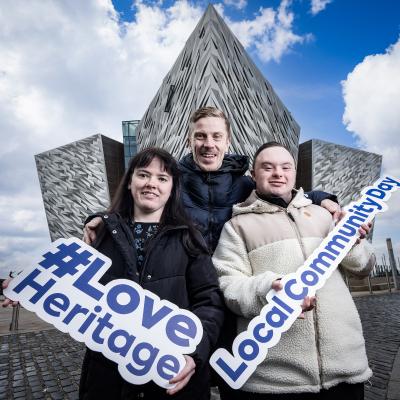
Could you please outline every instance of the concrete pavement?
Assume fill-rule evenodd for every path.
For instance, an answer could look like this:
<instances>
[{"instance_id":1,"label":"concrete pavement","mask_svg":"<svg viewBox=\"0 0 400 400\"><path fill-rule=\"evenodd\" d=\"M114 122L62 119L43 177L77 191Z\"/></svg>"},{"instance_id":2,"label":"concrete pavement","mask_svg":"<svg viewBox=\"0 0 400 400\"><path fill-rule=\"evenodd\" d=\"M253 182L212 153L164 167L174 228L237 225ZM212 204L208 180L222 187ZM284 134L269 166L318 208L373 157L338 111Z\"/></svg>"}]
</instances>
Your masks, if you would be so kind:
<instances>
[{"instance_id":1,"label":"concrete pavement","mask_svg":"<svg viewBox=\"0 0 400 400\"><path fill-rule=\"evenodd\" d=\"M84 351L84 345L42 322L25 310L21 312L20 333L8 333L7 311L10 319L11 312L0 308L0 400L29 399L77 399L81 364ZM400 400L400 292L355 297L355 302L360 314L363 326L368 356L374 375L366 385L365 400Z\"/></svg>"}]
</instances>

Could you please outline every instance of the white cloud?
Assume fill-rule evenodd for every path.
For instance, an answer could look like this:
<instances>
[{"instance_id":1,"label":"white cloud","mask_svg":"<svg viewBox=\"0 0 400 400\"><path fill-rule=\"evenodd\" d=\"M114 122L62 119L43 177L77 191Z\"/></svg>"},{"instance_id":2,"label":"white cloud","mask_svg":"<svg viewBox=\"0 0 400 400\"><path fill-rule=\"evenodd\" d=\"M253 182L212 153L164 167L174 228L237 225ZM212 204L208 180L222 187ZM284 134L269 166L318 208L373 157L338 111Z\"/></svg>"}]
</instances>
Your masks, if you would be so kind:
<instances>
[{"instance_id":1,"label":"white cloud","mask_svg":"<svg viewBox=\"0 0 400 400\"><path fill-rule=\"evenodd\" d=\"M226 17L229 26L245 48L250 49L255 48L257 54L263 62L267 62L272 60L279 62L282 57L293 49L294 45L303 43L312 39L312 34L299 35L293 32L294 13L290 11L291 0L282 0L278 8L265 8L261 7L259 11L252 20L233 21Z\"/></svg>"},{"instance_id":2,"label":"white cloud","mask_svg":"<svg viewBox=\"0 0 400 400\"><path fill-rule=\"evenodd\" d=\"M0 151L0 278L7 271L24 265L49 238L33 155L100 132L121 141L121 121L140 118L155 94L163 78L174 62L204 11L203 6L184 0L175 1L171 6L162 8L162 2L149 5L139 1L134 2L135 19L131 22L121 22L110 0L97 0L58 2L47 0L26 2L5 0L0 3L0 139L2 144ZM304 42L307 38L293 33L293 14L289 10L290 2L283 0L278 9L261 8L254 18L243 21L227 21L246 47L259 53L261 59L278 61L297 44ZM223 12L223 6L220 2L217 8Z\"/></svg>"},{"instance_id":3,"label":"white cloud","mask_svg":"<svg viewBox=\"0 0 400 400\"><path fill-rule=\"evenodd\" d=\"M0 278L7 271L23 267L49 239L33 155L41 152L99 132L121 141L121 120L140 118L157 90L164 76L175 60L192 30L202 15L202 9L182 0L165 9L136 2L136 21L129 23L118 22L118 15L109 0L64 2L38 1L26 3L15 1L2 2L0 7L0 132L2 145L0 149Z\"/></svg>"},{"instance_id":4,"label":"white cloud","mask_svg":"<svg viewBox=\"0 0 400 400\"><path fill-rule=\"evenodd\" d=\"M383 165L386 172L400 177L400 114L399 110L400 98L400 38L396 43L388 48L384 54L371 55L364 58L362 62L358 64L342 83L345 111L343 117L343 121L347 129L354 134L363 148L383 155Z\"/></svg>"},{"instance_id":5,"label":"white cloud","mask_svg":"<svg viewBox=\"0 0 400 400\"><path fill-rule=\"evenodd\" d=\"M343 121L347 128L357 139L363 149L383 155L383 172L400 178L400 114L399 110L400 98L400 38L396 43L389 47L384 54L378 54L365 57L363 61L358 64L342 83L343 95L345 106ZM378 243L380 253L385 250L385 241L386 237L392 237L394 247L396 252L400 256L400 192L395 192L390 200L389 210L377 218L376 228L374 236L374 243Z\"/></svg>"},{"instance_id":6,"label":"white cloud","mask_svg":"<svg viewBox=\"0 0 400 400\"><path fill-rule=\"evenodd\" d=\"M240 10L246 7L247 5L247 0L223 0L223 3L228 6L231 6L239 10Z\"/></svg>"},{"instance_id":7,"label":"white cloud","mask_svg":"<svg viewBox=\"0 0 400 400\"><path fill-rule=\"evenodd\" d=\"M314 15L315 15L324 10L328 4L332 2L332 0L311 0L311 14Z\"/></svg>"}]
</instances>

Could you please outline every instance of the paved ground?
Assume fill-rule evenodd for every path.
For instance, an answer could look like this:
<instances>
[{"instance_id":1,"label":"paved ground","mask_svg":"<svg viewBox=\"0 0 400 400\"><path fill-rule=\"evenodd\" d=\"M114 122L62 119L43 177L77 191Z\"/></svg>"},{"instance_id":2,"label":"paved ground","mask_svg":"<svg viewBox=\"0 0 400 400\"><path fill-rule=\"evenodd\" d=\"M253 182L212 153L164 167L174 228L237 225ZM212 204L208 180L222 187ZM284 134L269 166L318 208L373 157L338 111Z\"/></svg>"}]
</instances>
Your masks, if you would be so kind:
<instances>
[{"instance_id":1,"label":"paved ground","mask_svg":"<svg viewBox=\"0 0 400 400\"><path fill-rule=\"evenodd\" d=\"M19 332L36 331L55 328L50 324L38 318L35 314L28 311L20 307L18 320L19 326ZM11 307L5 308L0 308L0 335L10 333L10 324L12 320L12 314L17 310Z\"/></svg>"},{"instance_id":2,"label":"paved ground","mask_svg":"<svg viewBox=\"0 0 400 400\"><path fill-rule=\"evenodd\" d=\"M47 329L43 330L43 326L39 325L42 330L34 332L26 332L14 334L0 334L0 400L27 399L77 399L80 369L84 348L82 344L74 341L69 336L54 329ZM366 385L366 400L400 400L400 293L357 297L355 301L360 313L363 324L369 359L374 375L370 384ZM4 330L4 310L0 310L0 321ZM24 314L27 321L33 321L34 317ZM24 329L24 324L20 324L20 328Z\"/></svg>"},{"instance_id":3,"label":"paved ground","mask_svg":"<svg viewBox=\"0 0 400 400\"><path fill-rule=\"evenodd\" d=\"M400 293L384 294L354 298L361 317L366 341L367 352L370 364L374 374L371 380L371 385L366 385L366 400L400 400Z\"/></svg>"}]
</instances>

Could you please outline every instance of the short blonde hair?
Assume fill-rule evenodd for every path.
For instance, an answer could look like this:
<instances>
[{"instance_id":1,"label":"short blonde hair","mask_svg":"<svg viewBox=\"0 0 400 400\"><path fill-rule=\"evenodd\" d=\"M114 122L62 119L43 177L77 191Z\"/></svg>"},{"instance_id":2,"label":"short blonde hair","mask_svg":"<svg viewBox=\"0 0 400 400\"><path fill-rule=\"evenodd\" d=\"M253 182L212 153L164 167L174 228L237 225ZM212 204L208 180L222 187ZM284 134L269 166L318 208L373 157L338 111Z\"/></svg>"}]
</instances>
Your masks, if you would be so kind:
<instances>
[{"instance_id":1,"label":"short blonde hair","mask_svg":"<svg viewBox=\"0 0 400 400\"><path fill-rule=\"evenodd\" d=\"M202 107L196 110L191 116L189 122L190 122L189 127L189 136L193 131L193 127L194 123L195 123L202 118L211 117L221 118L224 120L228 134L229 139L231 135L230 132L230 125L229 121L224 113L224 112L217 108L209 106L205 106L207 107Z\"/></svg>"}]
</instances>

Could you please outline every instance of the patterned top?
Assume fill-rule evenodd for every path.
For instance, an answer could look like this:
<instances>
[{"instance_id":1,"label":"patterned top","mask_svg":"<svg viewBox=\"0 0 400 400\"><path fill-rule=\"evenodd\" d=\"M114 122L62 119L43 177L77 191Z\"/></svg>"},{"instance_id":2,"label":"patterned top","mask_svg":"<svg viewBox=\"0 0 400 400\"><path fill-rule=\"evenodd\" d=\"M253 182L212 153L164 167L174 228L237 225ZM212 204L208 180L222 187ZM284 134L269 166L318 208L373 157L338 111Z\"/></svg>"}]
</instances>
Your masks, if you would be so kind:
<instances>
[{"instance_id":1,"label":"patterned top","mask_svg":"<svg viewBox=\"0 0 400 400\"><path fill-rule=\"evenodd\" d=\"M156 233L159 227L159 223L135 222L131 224L132 232L133 230L134 242L137 255L137 265L139 270L141 270L145 257L145 248L146 244L151 237Z\"/></svg>"}]
</instances>

